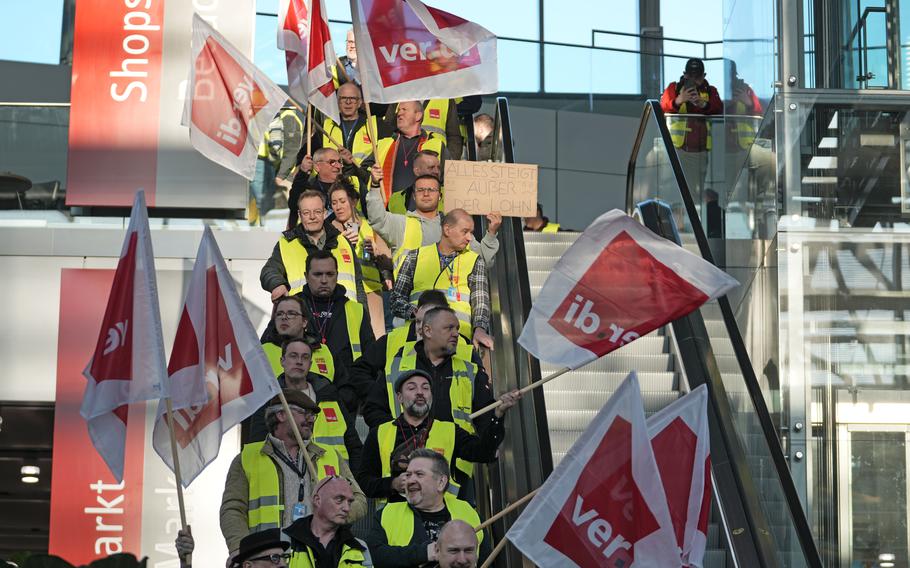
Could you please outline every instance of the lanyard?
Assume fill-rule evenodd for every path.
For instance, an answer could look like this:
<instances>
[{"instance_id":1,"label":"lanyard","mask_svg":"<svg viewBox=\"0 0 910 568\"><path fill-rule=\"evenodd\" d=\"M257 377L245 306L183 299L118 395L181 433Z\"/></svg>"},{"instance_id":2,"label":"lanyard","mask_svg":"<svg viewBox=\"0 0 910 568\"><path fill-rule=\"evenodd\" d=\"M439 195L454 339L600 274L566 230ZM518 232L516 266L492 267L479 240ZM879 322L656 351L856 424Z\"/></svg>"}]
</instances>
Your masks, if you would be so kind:
<instances>
[{"instance_id":1,"label":"lanyard","mask_svg":"<svg viewBox=\"0 0 910 568\"><path fill-rule=\"evenodd\" d=\"M324 317L316 314L322 314L318 309L314 298L309 300L312 315L313 315L322 344L326 344L326 331L333 311L334 300L329 300L326 304L325 312L329 312L329 315Z\"/></svg>"},{"instance_id":2,"label":"lanyard","mask_svg":"<svg viewBox=\"0 0 910 568\"><path fill-rule=\"evenodd\" d=\"M302 502L305 497L305 488L304 479L307 474L298 467L296 463L292 462L289 457L285 456L280 450L276 449L275 454L278 458L291 468L294 473L298 475L300 482L298 492L298 502ZM298 448L298 460L300 457L300 452L307 450Z\"/></svg>"}]
</instances>

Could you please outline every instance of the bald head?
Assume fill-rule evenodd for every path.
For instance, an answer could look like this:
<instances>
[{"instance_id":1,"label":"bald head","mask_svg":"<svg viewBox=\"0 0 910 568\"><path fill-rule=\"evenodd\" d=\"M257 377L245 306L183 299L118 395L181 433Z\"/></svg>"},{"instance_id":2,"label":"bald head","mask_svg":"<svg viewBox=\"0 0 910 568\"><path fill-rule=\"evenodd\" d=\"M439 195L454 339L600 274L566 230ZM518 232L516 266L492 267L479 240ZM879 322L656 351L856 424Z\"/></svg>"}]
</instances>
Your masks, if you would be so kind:
<instances>
[{"instance_id":1,"label":"bald head","mask_svg":"<svg viewBox=\"0 0 910 568\"><path fill-rule=\"evenodd\" d=\"M477 554L478 540L474 529L467 523L461 520L452 520L444 525L440 531L436 543L438 560L440 568L477 568Z\"/></svg>"},{"instance_id":2,"label":"bald head","mask_svg":"<svg viewBox=\"0 0 910 568\"><path fill-rule=\"evenodd\" d=\"M341 85L338 89L337 94L339 105L340 115L343 120L356 120L362 103L362 95L359 87L354 82L348 82Z\"/></svg>"},{"instance_id":3,"label":"bald head","mask_svg":"<svg viewBox=\"0 0 910 568\"><path fill-rule=\"evenodd\" d=\"M423 104L419 101L404 101L399 103L396 115L396 126L399 131L406 135L411 136L419 133L423 118Z\"/></svg>"},{"instance_id":4,"label":"bald head","mask_svg":"<svg viewBox=\"0 0 910 568\"><path fill-rule=\"evenodd\" d=\"M457 208L448 212L444 217L442 221L442 225L447 226L454 226L463 221L473 221L471 215L463 209Z\"/></svg>"}]
</instances>

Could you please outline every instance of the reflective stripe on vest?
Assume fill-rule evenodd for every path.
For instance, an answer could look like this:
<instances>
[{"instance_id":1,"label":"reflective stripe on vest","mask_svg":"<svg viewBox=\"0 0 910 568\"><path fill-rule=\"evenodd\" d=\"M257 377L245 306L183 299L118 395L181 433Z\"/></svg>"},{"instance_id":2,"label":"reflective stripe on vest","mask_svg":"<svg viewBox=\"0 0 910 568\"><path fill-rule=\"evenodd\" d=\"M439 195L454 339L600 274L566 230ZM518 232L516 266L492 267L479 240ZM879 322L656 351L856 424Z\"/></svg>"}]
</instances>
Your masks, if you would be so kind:
<instances>
[{"instance_id":1,"label":"reflective stripe on vest","mask_svg":"<svg viewBox=\"0 0 910 568\"><path fill-rule=\"evenodd\" d=\"M557 233L559 229L559 224L553 223L548 223L547 225L542 228L541 232L544 233Z\"/></svg>"},{"instance_id":2,"label":"reflective stripe on vest","mask_svg":"<svg viewBox=\"0 0 910 568\"><path fill-rule=\"evenodd\" d=\"M478 254L468 249L458 254L448 268L440 270L440 260L436 243L418 248L417 261L413 278L413 285L410 301L415 307L422 292L432 289L440 290L445 293L450 307L454 310L459 320L460 333L466 337L471 338L473 331L471 316L471 292L468 282L468 278L474 268ZM455 298L449 292L449 288L454 288Z\"/></svg>"},{"instance_id":3,"label":"reflective stripe on vest","mask_svg":"<svg viewBox=\"0 0 910 568\"><path fill-rule=\"evenodd\" d=\"M278 476L278 467L272 459L261 452L265 442L263 441L244 445L241 452L241 463L249 485L248 504L248 525L253 532L274 528L281 528L281 520L284 504L281 500L281 489ZM341 473L338 453L328 449L317 460L315 464L318 479Z\"/></svg>"},{"instance_id":4,"label":"reflective stripe on vest","mask_svg":"<svg viewBox=\"0 0 910 568\"><path fill-rule=\"evenodd\" d=\"M387 207L393 191L392 187L395 159L398 147L396 138L387 137L379 140L377 144L377 154L375 163L381 165L383 172L383 178L381 185L384 203ZM436 152L441 157L445 144L445 138L429 132L422 132L417 147L417 151L427 150Z\"/></svg>"},{"instance_id":5,"label":"reflective stripe on vest","mask_svg":"<svg viewBox=\"0 0 910 568\"><path fill-rule=\"evenodd\" d=\"M419 249L422 245L422 240L423 236L421 223L417 218L407 215L404 233L401 244L393 255L394 276L397 278L401 265L406 257L411 251Z\"/></svg>"},{"instance_id":6,"label":"reflective stripe on vest","mask_svg":"<svg viewBox=\"0 0 910 568\"><path fill-rule=\"evenodd\" d=\"M686 136L691 129L689 127L689 118L679 117L671 117L669 122L668 129L670 133L672 142L676 148L680 148L684 145ZM705 122L706 134L706 150L711 150L712 146L712 140L710 124L704 115L697 115L703 118L694 118L690 120L702 120ZM706 104L709 100L709 92L699 92L699 96ZM683 103L679 108L679 114L687 114L688 103Z\"/></svg>"},{"instance_id":7,"label":"reflective stripe on vest","mask_svg":"<svg viewBox=\"0 0 910 568\"><path fill-rule=\"evenodd\" d=\"M476 432L470 418L473 402L474 382L477 370L476 365L457 356L451 357L453 374L449 391L450 403L452 410L452 420L459 426L470 433ZM390 412L394 419L401 415L401 409L396 400L394 388L395 379L403 372L412 370L416 368L416 358L415 343L408 343L392 358L387 360L385 373Z\"/></svg>"},{"instance_id":8,"label":"reflective stripe on vest","mask_svg":"<svg viewBox=\"0 0 910 568\"><path fill-rule=\"evenodd\" d=\"M355 549L344 543L341 553L337 568L349 568L365 566L372 566L372 561L364 543L364 550ZM292 557L288 565L289 568L315 568L316 562L314 555L310 549L307 547L302 550L293 550Z\"/></svg>"},{"instance_id":9,"label":"reflective stripe on vest","mask_svg":"<svg viewBox=\"0 0 910 568\"><path fill-rule=\"evenodd\" d=\"M282 260L290 287L289 295L294 295L300 293L306 283L305 275L306 259L308 254L306 249L296 237L290 241L283 236L278 240ZM338 284L344 286L347 297L353 301L357 302L356 275L354 261L354 252L349 243L343 236L339 235L336 240L338 244L331 251L338 264Z\"/></svg>"},{"instance_id":10,"label":"reflective stripe on vest","mask_svg":"<svg viewBox=\"0 0 910 568\"><path fill-rule=\"evenodd\" d=\"M333 450L346 460L350 460L344 437L347 430L347 425L338 401L319 401L318 405L322 411L317 415L313 430L313 442L329 451Z\"/></svg>"},{"instance_id":11,"label":"reflective stripe on vest","mask_svg":"<svg viewBox=\"0 0 910 568\"><path fill-rule=\"evenodd\" d=\"M375 237L374 231L367 220L362 219L360 225L358 236L358 242L354 252L361 261L361 271L365 293L378 292L382 290L382 283L380 273L375 264L375 255L373 260L369 261L364 261L364 244L365 240L369 240L374 241Z\"/></svg>"},{"instance_id":12,"label":"reflective stripe on vest","mask_svg":"<svg viewBox=\"0 0 910 568\"><path fill-rule=\"evenodd\" d=\"M363 160L372 153L372 145L366 123L365 121L351 136L351 151L356 165L359 166ZM342 128L329 118L326 118L323 124L324 133L322 143L324 148L330 148L339 149L336 144L331 141L329 135L336 140L345 142ZM376 130L376 117L372 117L371 123L374 133Z\"/></svg>"},{"instance_id":13,"label":"reflective stripe on vest","mask_svg":"<svg viewBox=\"0 0 910 568\"><path fill-rule=\"evenodd\" d=\"M454 453L456 425L452 422L439 420L433 420L428 437L423 447L433 450L445 457L450 466ZM390 421L380 425L377 432L377 438L382 468L380 477L391 477L392 473L391 466L391 459L395 446L395 441L398 429L394 421ZM459 485L451 479L447 491L457 497L460 489Z\"/></svg>"},{"instance_id":14,"label":"reflective stripe on vest","mask_svg":"<svg viewBox=\"0 0 910 568\"><path fill-rule=\"evenodd\" d=\"M387 504L381 511L381 525L386 533L387 541L390 546L408 546L413 538L415 520L413 512L407 502L396 502ZM473 527L480 525L480 519L475 509L468 503L458 499L450 494L446 494L444 500L452 520L461 520ZM483 531L477 534L478 542L478 552L484 537Z\"/></svg>"}]
</instances>

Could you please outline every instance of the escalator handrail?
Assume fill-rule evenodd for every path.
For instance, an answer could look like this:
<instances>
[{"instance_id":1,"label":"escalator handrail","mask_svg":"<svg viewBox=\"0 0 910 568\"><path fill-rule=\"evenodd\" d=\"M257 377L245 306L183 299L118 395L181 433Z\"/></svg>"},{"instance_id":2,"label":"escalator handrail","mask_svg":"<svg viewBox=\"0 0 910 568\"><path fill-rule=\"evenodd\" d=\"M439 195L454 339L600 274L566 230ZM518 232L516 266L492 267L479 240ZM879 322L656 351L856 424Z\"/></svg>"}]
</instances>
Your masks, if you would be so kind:
<instances>
[{"instance_id":1,"label":"escalator handrail","mask_svg":"<svg viewBox=\"0 0 910 568\"><path fill-rule=\"evenodd\" d=\"M757 416L779 480L801 549L811 566L823 567L806 515L797 491L756 375L727 297L722 295L718 300L725 326L746 386L749 397ZM685 179L679 159L668 130L663 112L657 100L647 100L644 106L642 118L628 166L626 203L628 213L635 211L634 181L637 158L648 126L653 119L658 129L685 207L687 218L703 259L715 264L695 203ZM734 424L724 424L725 428L735 429ZM739 470L745 471L744 464L737 464Z\"/></svg>"}]
</instances>

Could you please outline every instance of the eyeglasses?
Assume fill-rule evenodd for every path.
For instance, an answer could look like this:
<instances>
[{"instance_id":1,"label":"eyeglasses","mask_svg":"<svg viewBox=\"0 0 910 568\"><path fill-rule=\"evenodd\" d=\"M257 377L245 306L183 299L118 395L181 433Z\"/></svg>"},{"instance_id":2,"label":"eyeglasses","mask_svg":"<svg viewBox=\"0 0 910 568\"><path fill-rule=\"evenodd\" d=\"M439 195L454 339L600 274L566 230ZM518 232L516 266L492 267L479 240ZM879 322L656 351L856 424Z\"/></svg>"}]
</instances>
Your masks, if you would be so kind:
<instances>
[{"instance_id":1,"label":"eyeglasses","mask_svg":"<svg viewBox=\"0 0 910 568\"><path fill-rule=\"evenodd\" d=\"M414 189L415 193L432 193L439 192L439 188L416 188Z\"/></svg>"},{"instance_id":2,"label":"eyeglasses","mask_svg":"<svg viewBox=\"0 0 910 568\"><path fill-rule=\"evenodd\" d=\"M343 162L339 159L332 159L328 160L318 160L317 163L327 163L331 165L338 165L342 163Z\"/></svg>"},{"instance_id":3,"label":"eyeglasses","mask_svg":"<svg viewBox=\"0 0 910 568\"><path fill-rule=\"evenodd\" d=\"M292 557L291 553L286 552L284 553L276 553L269 555L261 556L248 559L250 561L268 560L275 565L279 565L282 560L287 561Z\"/></svg>"},{"instance_id":4,"label":"eyeglasses","mask_svg":"<svg viewBox=\"0 0 910 568\"><path fill-rule=\"evenodd\" d=\"M275 312L275 319L294 319L302 316L302 313L294 311L290 311L286 312L282 311Z\"/></svg>"},{"instance_id":5,"label":"eyeglasses","mask_svg":"<svg viewBox=\"0 0 910 568\"><path fill-rule=\"evenodd\" d=\"M341 96L339 96L339 101L341 102L345 102L350 103L357 102L361 100L359 97Z\"/></svg>"}]
</instances>

